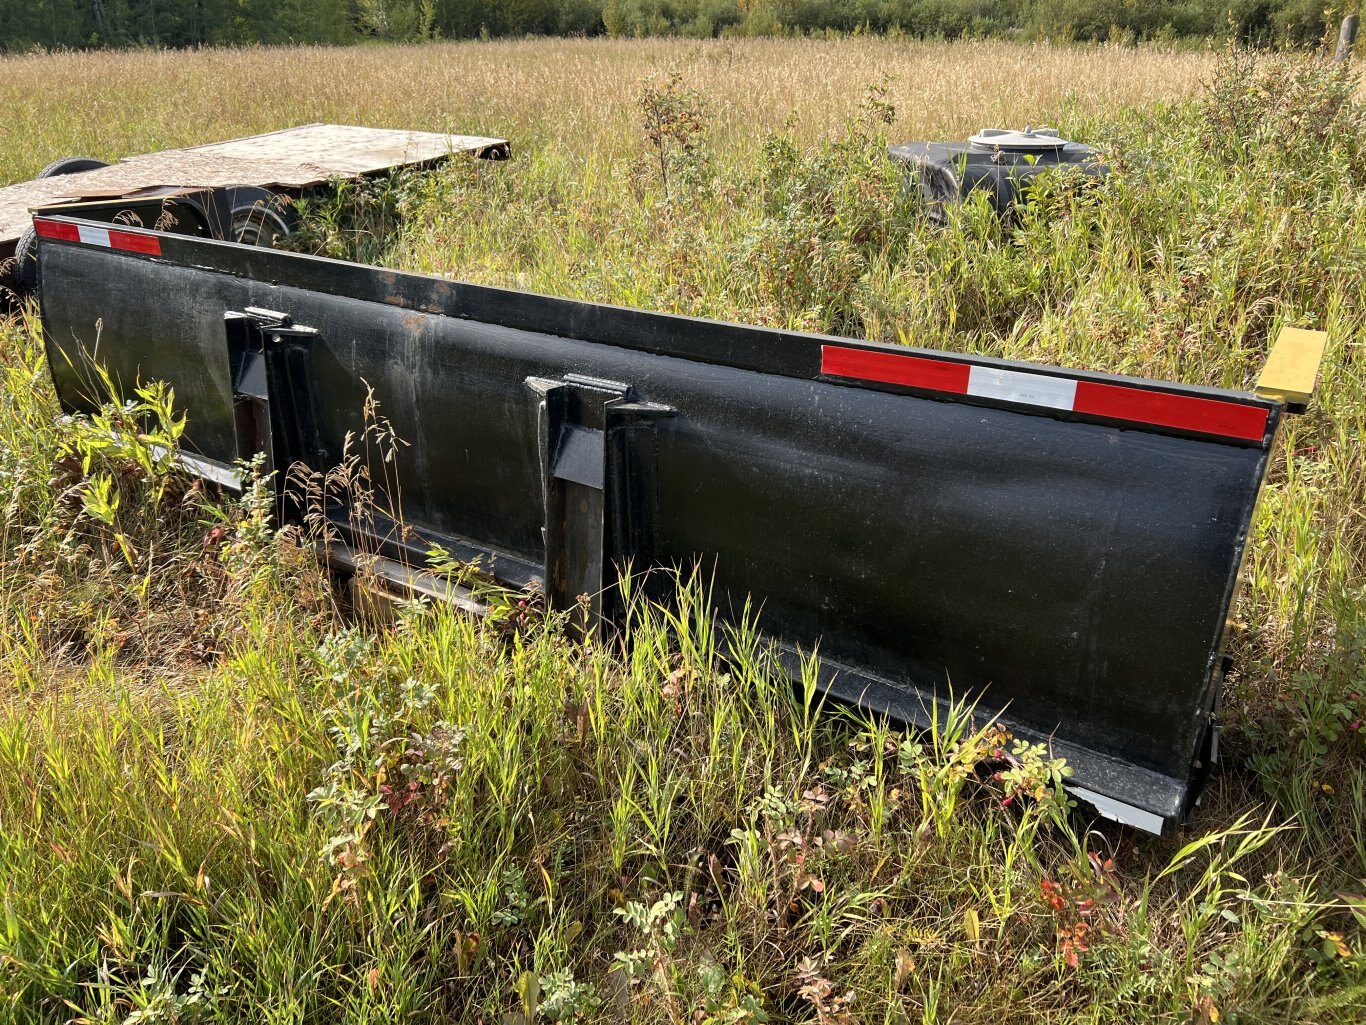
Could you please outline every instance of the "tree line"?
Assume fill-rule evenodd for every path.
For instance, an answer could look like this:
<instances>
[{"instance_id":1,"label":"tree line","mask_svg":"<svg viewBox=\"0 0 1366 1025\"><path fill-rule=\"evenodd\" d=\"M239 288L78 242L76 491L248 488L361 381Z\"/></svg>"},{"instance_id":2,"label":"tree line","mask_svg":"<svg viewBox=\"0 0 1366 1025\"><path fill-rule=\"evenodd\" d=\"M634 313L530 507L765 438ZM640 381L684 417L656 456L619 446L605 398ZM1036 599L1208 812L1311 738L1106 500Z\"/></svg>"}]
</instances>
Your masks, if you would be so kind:
<instances>
[{"instance_id":1,"label":"tree line","mask_svg":"<svg viewBox=\"0 0 1366 1025\"><path fill-rule=\"evenodd\" d=\"M348 43L372 39L406 41L540 35L679 35L698 37L831 33L900 33L921 37L1005 36L1014 38L1066 40L1177 40L1234 34L1243 41L1267 45L1303 45L1316 43L1343 12L1325 8L1324 0L0 0L0 51L143 46L166 47L292 43Z\"/></svg>"}]
</instances>

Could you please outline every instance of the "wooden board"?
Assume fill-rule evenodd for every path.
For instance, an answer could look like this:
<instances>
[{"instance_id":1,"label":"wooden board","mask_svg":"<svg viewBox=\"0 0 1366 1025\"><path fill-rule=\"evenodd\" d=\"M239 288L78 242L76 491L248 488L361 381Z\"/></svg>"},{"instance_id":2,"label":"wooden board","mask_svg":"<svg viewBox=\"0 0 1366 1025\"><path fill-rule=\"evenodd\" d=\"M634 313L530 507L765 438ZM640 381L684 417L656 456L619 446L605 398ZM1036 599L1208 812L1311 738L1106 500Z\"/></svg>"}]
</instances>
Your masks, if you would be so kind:
<instances>
[{"instance_id":1,"label":"wooden board","mask_svg":"<svg viewBox=\"0 0 1366 1025\"><path fill-rule=\"evenodd\" d=\"M454 154L506 152L507 141L495 138L324 124L311 124L240 139L131 157L105 168L0 187L0 255L9 252L31 221L30 210L69 199L125 196L148 189L170 187L203 188L243 185L285 189L307 188L334 178L352 178L398 168L438 162Z\"/></svg>"},{"instance_id":2,"label":"wooden board","mask_svg":"<svg viewBox=\"0 0 1366 1025\"><path fill-rule=\"evenodd\" d=\"M1302 410L1312 399L1328 337L1326 332L1283 326L1270 352L1256 385L1256 394L1284 402L1293 410Z\"/></svg>"}]
</instances>

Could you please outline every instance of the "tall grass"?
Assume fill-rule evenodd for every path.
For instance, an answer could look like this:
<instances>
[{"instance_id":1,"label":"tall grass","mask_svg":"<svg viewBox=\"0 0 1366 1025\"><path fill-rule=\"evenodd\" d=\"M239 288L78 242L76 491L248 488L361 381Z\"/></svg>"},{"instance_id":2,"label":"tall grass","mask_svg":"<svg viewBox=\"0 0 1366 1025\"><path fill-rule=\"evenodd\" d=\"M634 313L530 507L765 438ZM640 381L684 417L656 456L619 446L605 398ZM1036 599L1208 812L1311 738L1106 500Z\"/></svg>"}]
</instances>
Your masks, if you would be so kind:
<instances>
[{"instance_id":1,"label":"tall grass","mask_svg":"<svg viewBox=\"0 0 1366 1025\"><path fill-rule=\"evenodd\" d=\"M641 76L676 69L715 100L715 116L728 146L739 146L795 117L801 140L815 140L839 123L868 82L890 75L900 116L897 135L956 138L988 124L1023 124L1069 105L1089 111L1189 94L1212 64L1201 55L1128 47L1023 46L983 41L942 44L863 38L851 40L534 40L339 49L315 47L0 56L0 105L6 112L6 131L0 134L0 182L26 179L57 155L86 154L108 160L169 146L193 145L315 120L503 136L529 151L552 150L614 159L637 149L635 101Z\"/></svg>"},{"instance_id":2,"label":"tall grass","mask_svg":"<svg viewBox=\"0 0 1366 1025\"><path fill-rule=\"evenodd\" d=\"M314 117L461 126L483 99L519 148L508 165L457 164L431 180L389 179L312 209L300 246L541 291L1236 387L1249 385L1279 324L1326 326L1332 338L1314 411L1292 423L1253 531L1228 710L1233 757L1187 835L1161 842L1091 821L1057 787L1059 768L959 703L922 736L822 703L808 680L779 679L754 623L726 628L711 617L705 579L683 576L666 604L627 581L628 641L569 644L561 621L519 611L481 622L429 603L404 604L386 621L351 614L293 533L275 534L261 483L237 499L195 487L166 458L180 429L173 398L153 386L92 418L59 419L32 324L7 321L0 338L0 1022L665 1021L669 1022L1356 1021L1366 992L1366 779L1361 754L1363 471L1357 447L1366 419L1362 116L1351 77L1287 59L1252 65L1147 53L856 41L846 44L525 43L390 50L101 55L0 61L69 100L32 154L0 142L14 170L67 150L142 149L307 118L297 82L317 81ZM1006 230L974 203L937 231L926 226L880 155L887 132L959 135L981 123L1048 119L1103 146L1116 173L1100 191L1050 188ZM212 77L263 88L210 124ZM647 135L658 104L688 104L686 138ZM1011 94L975 85L993 64L1020 72ZM177 91L186 95L158 127L137 118ZM902 79L868 90L898 60Z\"/></svg>"}]
</instances>

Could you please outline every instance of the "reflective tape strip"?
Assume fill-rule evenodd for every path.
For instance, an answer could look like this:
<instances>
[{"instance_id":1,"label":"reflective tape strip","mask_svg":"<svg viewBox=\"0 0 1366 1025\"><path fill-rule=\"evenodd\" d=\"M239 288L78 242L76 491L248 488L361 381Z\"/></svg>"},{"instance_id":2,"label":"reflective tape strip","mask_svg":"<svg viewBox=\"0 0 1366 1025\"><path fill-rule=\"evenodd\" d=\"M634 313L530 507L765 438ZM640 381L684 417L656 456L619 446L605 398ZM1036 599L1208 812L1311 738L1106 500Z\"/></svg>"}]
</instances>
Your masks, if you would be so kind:
<instances>
[{"instance_id":1,"label":"reflective tape strip","mask_svg":"<svg viewBox=\"0 0 1366 1025\"><path fill-rule=\"evenodd\" d=\"M825 345L822 349L822 373L834 376L854 378L926 389L967 394L971 369L970 365L910 355L906 355Z\"/></svg>"},{"instance_id":2,"label":"reflective tape strip","mask_svg":"<svg viewBox=\"0 0 1366 1025\"><path fill-rule=\"evenodd\" d=\"M1077 382L1073 380L987 367L973 366L970 371L967 394L980 397L1067 410L1072 409L1077 390Z\"/></svg>"},{"instance_id":3,"label":"reflective tape strip","mask_svg":"<svg viewBox=\"0 0 1366 1025\"><path fill-rule=\"evenodd\" d=\"M80 243L155 256L162 255L160 240L153 235L116 228L85 224L75 224L36 218L34 222L35 233L41 237Z\"/></svg>"},{"instance_id":4,"label":"reflective tape strip","mask_svg":"<svg viewBox=\"0 0 1366 1025\"><path fill-rule=\"evenodd\" d=\"M146 234L116 229L111 229L108 233L112 248L155 256L160 256L162 253L160 241L157 237Z\"/></svg>"},{"instance_id":5,"label":"reflective tape strip","mask_svg":"<svg viewBox=\"0 0 1366 1025\"><path fill-rule=\"evenodd\" d=\"M108 229L96 226L82 224L77 226L78 234L78 239L82 244L110 247L110 233Z\"/></svg>"},{"instance_id":6,"label":"reflective tape strip","mask_svg":"<svg viewBox=\"0 0 1366 1025\"><path fill-rule=\"evenodd\" d=\"M1174 428L1258 442L1264 438L1269 413L1265 408L1218 399L1150 390L1126 385L1096 382L983 366L921 356L826 345L822 347L822 374L1048 408L1138 424Z\"/></svg>"},{"instance_id":7,"label":"reflective tape strip","mask_svg":"<svg viewBox=\"0 0 1366 1025\"><path fill-rule=\"evenodd\" d=\"M41 237L74 242L80 242L78 227L74 224L50 221L42 219L34 219L34 228L37 235Z\"/></svg>"},{"instance_id":8,"label":"reflective tape strip","mask_svg":"<svg viewBox=\"0 0 1366 1025\"><path fill-rule=\"evenodd\" d=\"M1268 412L1265 408L1202 397L1144 390L1123 386L1084 381L1078 383L1074 412L1227 436L1250 441L1261 441L1266 431Z\"/></svg>"}]
</instances>

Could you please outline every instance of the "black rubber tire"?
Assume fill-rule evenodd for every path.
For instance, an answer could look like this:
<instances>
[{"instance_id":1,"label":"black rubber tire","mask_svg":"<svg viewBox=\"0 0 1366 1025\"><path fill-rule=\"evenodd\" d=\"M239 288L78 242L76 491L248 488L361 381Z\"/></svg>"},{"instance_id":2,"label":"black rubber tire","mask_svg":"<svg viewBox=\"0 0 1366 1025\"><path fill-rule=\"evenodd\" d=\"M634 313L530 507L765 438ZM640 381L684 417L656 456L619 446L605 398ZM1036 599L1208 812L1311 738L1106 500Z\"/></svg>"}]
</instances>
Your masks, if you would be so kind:
<instances>
[{"instance_id":1,"label":"black rubber tire","mask_svg":"<svg viewBox=\"0 0 1366 1025\"><path fill-rule=\"evenodd\" d=\"M292 233L292 225L276 211L257 205L240 207L233 209L230 229L231 241L269 248L274 246L275 241Z\"/></svg>"},{"instance_id":2,"label":"black rubber tire","mask_svg":"<svg viewBox=\"0 0 1366 1025\"><path fill-rule=\"evenodd\" d=\"M228 190L226 198L231 210L228 237L229 241L269 248L278 240L291 234L297 225L297 216L292 203L285 198L262 188L241 186Z\"/></svg>"},{"instance_id":3,"label":"black rubber tire","mask_svg":"<svg viewBox=\"0 0 1366 1025\"><path fill-rule=\"evenodd\" d=\"M37 236L31 225L21 236L16 246L13 268L11 274L11 288L21 302L36 291L38 274L36 254L37 244Z\"/></svg>"},{"instance_id":4,"label":"black rubber tire","mask_svg":"<svg viewBox=\"0 0 1366 1025\"><path fill-rule=\"evenodd\" d=\"M75 156L60 159L52 162L39 172L36 178L43 179L55 177L97 169L109 166L106 162L93 158L81 156Z\"/></svg>"}]
</instances>

